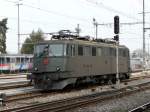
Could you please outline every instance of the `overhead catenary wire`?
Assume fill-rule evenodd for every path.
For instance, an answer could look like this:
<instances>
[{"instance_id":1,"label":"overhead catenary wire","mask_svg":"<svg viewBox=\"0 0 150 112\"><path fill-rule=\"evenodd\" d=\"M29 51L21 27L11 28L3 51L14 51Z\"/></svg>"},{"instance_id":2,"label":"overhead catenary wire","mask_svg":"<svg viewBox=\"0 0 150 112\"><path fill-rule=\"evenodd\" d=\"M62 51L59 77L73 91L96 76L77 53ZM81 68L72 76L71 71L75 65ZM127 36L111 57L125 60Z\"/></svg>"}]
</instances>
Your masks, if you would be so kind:
<instances>
[{"instance_id":1,"label":"overhead catenary wire","mask_svg":"<svg viewBox=\"0 0 150 112\"><path fill-rule=\"evenodd\" d=\"M141 26L142 22L128 22L124 23L126 22L122 23L124 22L120 23L121 27L123 25L139 25L140 24ZM98 23L98 25L103 26L110 26L110 27L114 25L114 23Z\"/></svg>"},{"instance_id":2,"label":"overhead catenary wire","mask_svg":"<svg viewBox=\"0 0 150 112\"><path fill-rule=\"evenodd\" d=\"M52 24L54 22L45 21L41 21L33 19L32 20L28 19L21 19L23 18L19 19L24 22L30 23L33 24L37 23L40 24L47 25L48 23ZM0 16L1 17L10 19L16 21L17 19L17 17L13 17L5 16Z\"/></svg>"},{"instance_id":3,"label":"overhead catenary wire","mask_svg":"<svg viewBox=\"0 0 150 112\"><path fill-rule=\"evenodd\" d=\"M139 21L141 21L141 20L135 17L128 14L115 9L109 6L106 6L105 4L92 1L93 0L86 0L87 2L95 5L106 10L110 12L117 13L126 17L132 19Z\"/></svg>"},{"instance_id":4,"label":"overhead catenary wire","mask_svg":"<svg viewBox=\"0 0 150 112\"><path fill-rule=\"evenodd\" d=\"M42 11L53 14L61 16L70 17L73 17L71 16L65 15L57 12L51 11L44 9L43 9L26 4L22 4L25 6L36 9ZM119 25L134 25L141 24L141 22L132 22L128 23L122 23ZM34 22L41 23L42 25L43 22L36 21L24 19L21 20L32 23ZM112 23L103 23L98 25L105 26L110 26L114 24ZM7 0L3 0L6 1L11 2L12 3L16 3L14 4L18 3L13 1ZM113 12L119 12L117 10L113 10ZM79 19L84 21L86 20L83 19ZM126 14L122 14L126 16L128 15ZM72 18L76 19L78 18L74 18L74 17ZM120 13L122 13L121 11ZM47 23L46 21L45 23ZM88 1L89 0L87 0L87 1ZM130 17L129 16L129 18L130 18ZM135 18L134 17L134 19L135 19Z\"/></svg>"},{"instance_id":5,"label":"overhead catenary wire","mask_svg":"<svg viewBox=\"0 0 150 112\"><path fill-rule=\"evenodd\" d=\"M36 9L44 12L56 15L63 16L69 18L76 19L74 20L79 20L84 22L88 22L89 20L81 18L77 18L77 17L64 14L57 12L44 9L40 8L27 4L22 4L27 7ZM117 12L129 18L133 18L132 19L134 18L129 16L130 15L125 14L122 12L116 10L109 7L110 8L107 7L108 10L115 12ZM142 24L142 22L133 22L129 23L121 23L121 25L131 25ZM103 24L98 24L102 26L108 26L106 25L110 26L114 24L112 23L101 23ZM13 1L8 0L3 0L5 1L13 3L18 3ZM91 3L95 3L96 5L100 5L98 3L92 2L88 0L85 0ZM32 23L34 21L30 20L24 20ZM104 6L103 4L102 6Z\"/></svg>"},{"instance_id":6,"label":"overhead catenary wire","mask_svg":"<svg viewBox=\"0 0 150 112\"><path fill-rule=\"evenodd\" d=\"M23 6L35 9L43 12L55 15L64 17L68 19L72 19L84 22L87 22L85 23L89 22L89 20L84 18L80 18L75 16L72 16L58 12L45 9L37 7L27 4L23 3ZM18 3L10 0L9 0L2 0L6 2L15 3L15 4Z\"/></svg>"}]
</instances>

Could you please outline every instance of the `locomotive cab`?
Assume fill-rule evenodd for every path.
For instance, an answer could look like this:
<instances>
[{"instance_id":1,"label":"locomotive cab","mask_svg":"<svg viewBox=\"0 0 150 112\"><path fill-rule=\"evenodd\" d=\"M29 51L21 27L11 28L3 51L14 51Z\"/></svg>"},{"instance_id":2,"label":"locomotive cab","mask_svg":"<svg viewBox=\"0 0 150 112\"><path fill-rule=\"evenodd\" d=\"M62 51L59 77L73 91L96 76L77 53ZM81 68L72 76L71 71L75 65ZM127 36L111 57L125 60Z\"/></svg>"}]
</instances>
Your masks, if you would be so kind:
<instances>
[{"instance_id":1,"label":"locomotive cab","mask_svg":"<svg viewBox=\"0 0 150 112\"><path fill-rule=\"evenodd\" d=\"M65 61L64 56L66 56L66 45L64 44L54 44L48 43L46 44L38 44L35 46L34 55L34 63L33 67L34 65L33 72L36 73L41 73L61 71L65 71L64 61Z\"/></svg>"},{"instance_id":2,"label":"locomotive cab","mask_svg":"<svg viewBox=\"0 0 150 112\"><path fill-rule=\"evenodd\" d=\"M65 42L51 41L52 42L40 43L36 44L34 48L33 68L32 73L33 79L35 84L34 84L36 88L40 88L45 89L49 88L54 89L52 88L59 89L59 88L61 89L65 87L67 83L64 83L63 81L65 77L65 73L66 75L68 71L66 69L67 57L67 48L68 48L66 43ZM62 84L59 84L58 83L59 81L57 80L61 80L60 83ZM57 81L56 85L55 83L55 81ZM58 84L58 86L57 85Z\"/></svg>"}]
</instances>

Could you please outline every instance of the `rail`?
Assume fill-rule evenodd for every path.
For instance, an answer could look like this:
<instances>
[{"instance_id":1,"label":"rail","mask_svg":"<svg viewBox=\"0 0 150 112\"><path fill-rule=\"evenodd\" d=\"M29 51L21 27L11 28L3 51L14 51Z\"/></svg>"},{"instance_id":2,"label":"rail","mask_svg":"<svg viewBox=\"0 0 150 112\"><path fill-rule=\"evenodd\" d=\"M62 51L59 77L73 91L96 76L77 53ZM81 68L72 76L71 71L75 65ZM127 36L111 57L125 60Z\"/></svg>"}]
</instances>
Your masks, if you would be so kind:
<instances>
[{"instance_id":1,"label":"rail","mask_svg":"<svg viewBox=\"0 0 150 112\"><path fill-rule=\"evenodd\" d=\"M81 106L87 105L93 103L99 102L105 100L113 99L116 98L121 97L132 94L136 92L142 91L148 89L150 89L150 82L148 83L146 83L138 85L132 87L128 86L128 87L117 90L106 91L104 92L91 94L89 95L82 96L71 98L55 101L43 103L39 103L34 105L32 105L21 107L10 109L4 110L0 112L13 112L11 111L20 112L33 112L31 111L38 112L43 112L48 111L59 112L75 108Z\"/></svg>"},{"instance_id":2,"label":"rail","mask_svg":"<svg viewBox=\"0 0 150 112\"><path fill-rule=\"evenodd\" d=\"M143 112L149 109L150 109L150 102L149 102L145 104L135 108L129 111L130 112Z\"/></svg>"},{"instance_id":3,"label":"rail","mask_svg":"<svg viewBox=\"0 0 150 112\"><path fill-rule=\"evenodd\" d=\"M7 96L7 101L5 102L9 103L7 102L12 102L22 100L26 100L32 98L37 97L41 96L39 97L44 97L48 95L51 95L56 94L61 92L59 91L56 92L56 91L49 93L51 94L46 94L42 92L42 94L40 90L36 90L38 91L32 91L25 93L18 94L10 96ZM134 77L134 78L122 81L122 84L123 82L126 86L129 84L127 83L135 80L138 80L142 78L142 79L146 78L150 78L150 76L143 76L141 77ZM97 87L98 86L100 85L92 85L88 87L89 88L82 86L84 87L80 86L78 89L78 90L85 89L91 89L92 91L92 89ZM70 91L73 91L77 89L73 89ZM64 91L62 90L60 91L64 93ZM66 92L67 92L66 88L65 91ZM70 89L68 90L69 91L71 90Z\"/></svg>"}]
</instances>

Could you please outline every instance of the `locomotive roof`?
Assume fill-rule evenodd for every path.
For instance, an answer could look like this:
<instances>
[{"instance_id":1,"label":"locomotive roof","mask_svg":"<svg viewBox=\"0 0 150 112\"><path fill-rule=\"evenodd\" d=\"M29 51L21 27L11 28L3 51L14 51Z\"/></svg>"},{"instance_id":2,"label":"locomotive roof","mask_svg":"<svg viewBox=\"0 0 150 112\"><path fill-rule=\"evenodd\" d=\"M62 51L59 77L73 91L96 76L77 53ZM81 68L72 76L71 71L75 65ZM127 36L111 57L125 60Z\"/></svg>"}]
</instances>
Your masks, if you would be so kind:
<instances>
[{"instance_id":1,"label":"locomotive roof","mask_svg":"<svg viewBox=\"0 0 150 112\"><path fill-rule=\"evenodd\" d=\"M64 43L68 44L66 43L74 44L87 45L99 46L103 46L108 47L106 46L111 47L115 47L116 46L115 43L110 43L112 44L108 43L100 42L91 41L93 40L88 41L84 40L72 39L68 40L64 39L65 40L47 40L42 42L36 43L39 44L49 44L47 43L55 44ZM127 48L127 47L123 45L119 45L120 48Z\"/></svg>"}]
</instances>

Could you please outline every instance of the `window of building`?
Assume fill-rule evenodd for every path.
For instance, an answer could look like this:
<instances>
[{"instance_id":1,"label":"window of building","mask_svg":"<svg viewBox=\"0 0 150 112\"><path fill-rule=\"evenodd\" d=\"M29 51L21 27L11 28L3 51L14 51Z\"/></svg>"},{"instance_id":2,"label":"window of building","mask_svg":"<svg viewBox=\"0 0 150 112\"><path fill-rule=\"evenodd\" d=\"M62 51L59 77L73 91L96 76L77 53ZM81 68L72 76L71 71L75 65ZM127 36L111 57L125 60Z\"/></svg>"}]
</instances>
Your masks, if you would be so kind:
<instances>
[{"instance_id":1,"label":"window of building","mask_svg":"<svg viewBox=\"0 0 150 112\"><path fill-rule=\"evenodd\" d=\"M30 62L32 63L33 62L33 58L30 58Z\"/></svg>"},{"instance_id":2,"label":"window of building","mask_svg":"<svg viewBox=\"0 0 150 112\"><path fill-rule=\"evenodd\" d=\"M10 63L10 58L6 58L6 63Z\"/></svg>"},{"instance_id":3,"label":"window of building","mask_svg":"<svg viewBox=\"0 0 150 112\"><path fill-rule=\"evenodd\" d=\"M24 63L24 58L22 56L21 61L21 63Z\"/></svg>"},{"instance_id":4,"label":"window of building","mask_svg":"<svg viewBox=\"0 0 150 112\"><path fill-rule=\"evenodd\" d=\"M10 62L12 63L16 62L16 58L12 58L14 57L10 58ZM20 63L20 58L19 61Z\"/></svg>"},{"instance_id":5,"label":"window of building","mask_svg":"<svg viewBox=\"0 0 150 112\"><path fill-rule=\"evenodd\" d=\"M5 62L3 57L1 57L0 60L0 64L4 64L4 62Z\"/></svg>"},{"instance_id":6,"label":"window of building","mask_svg":"<svg viewBox=\"0 0 150 112\"><path fill-rule=\"evenodd\" d=\"M18 56L16 59L16 63L20 63L21 60Z\"/></svg>"},{"instance_id":7,"label":"window of building","mask_svg":"<svg viewBox=\"0 0 150 112\"><path fill-rule=\"evenodd\" d=\"M27 62L29 62L29 58L25 58L25 62L29 63Z\"/></svg>"}]
</instances>

